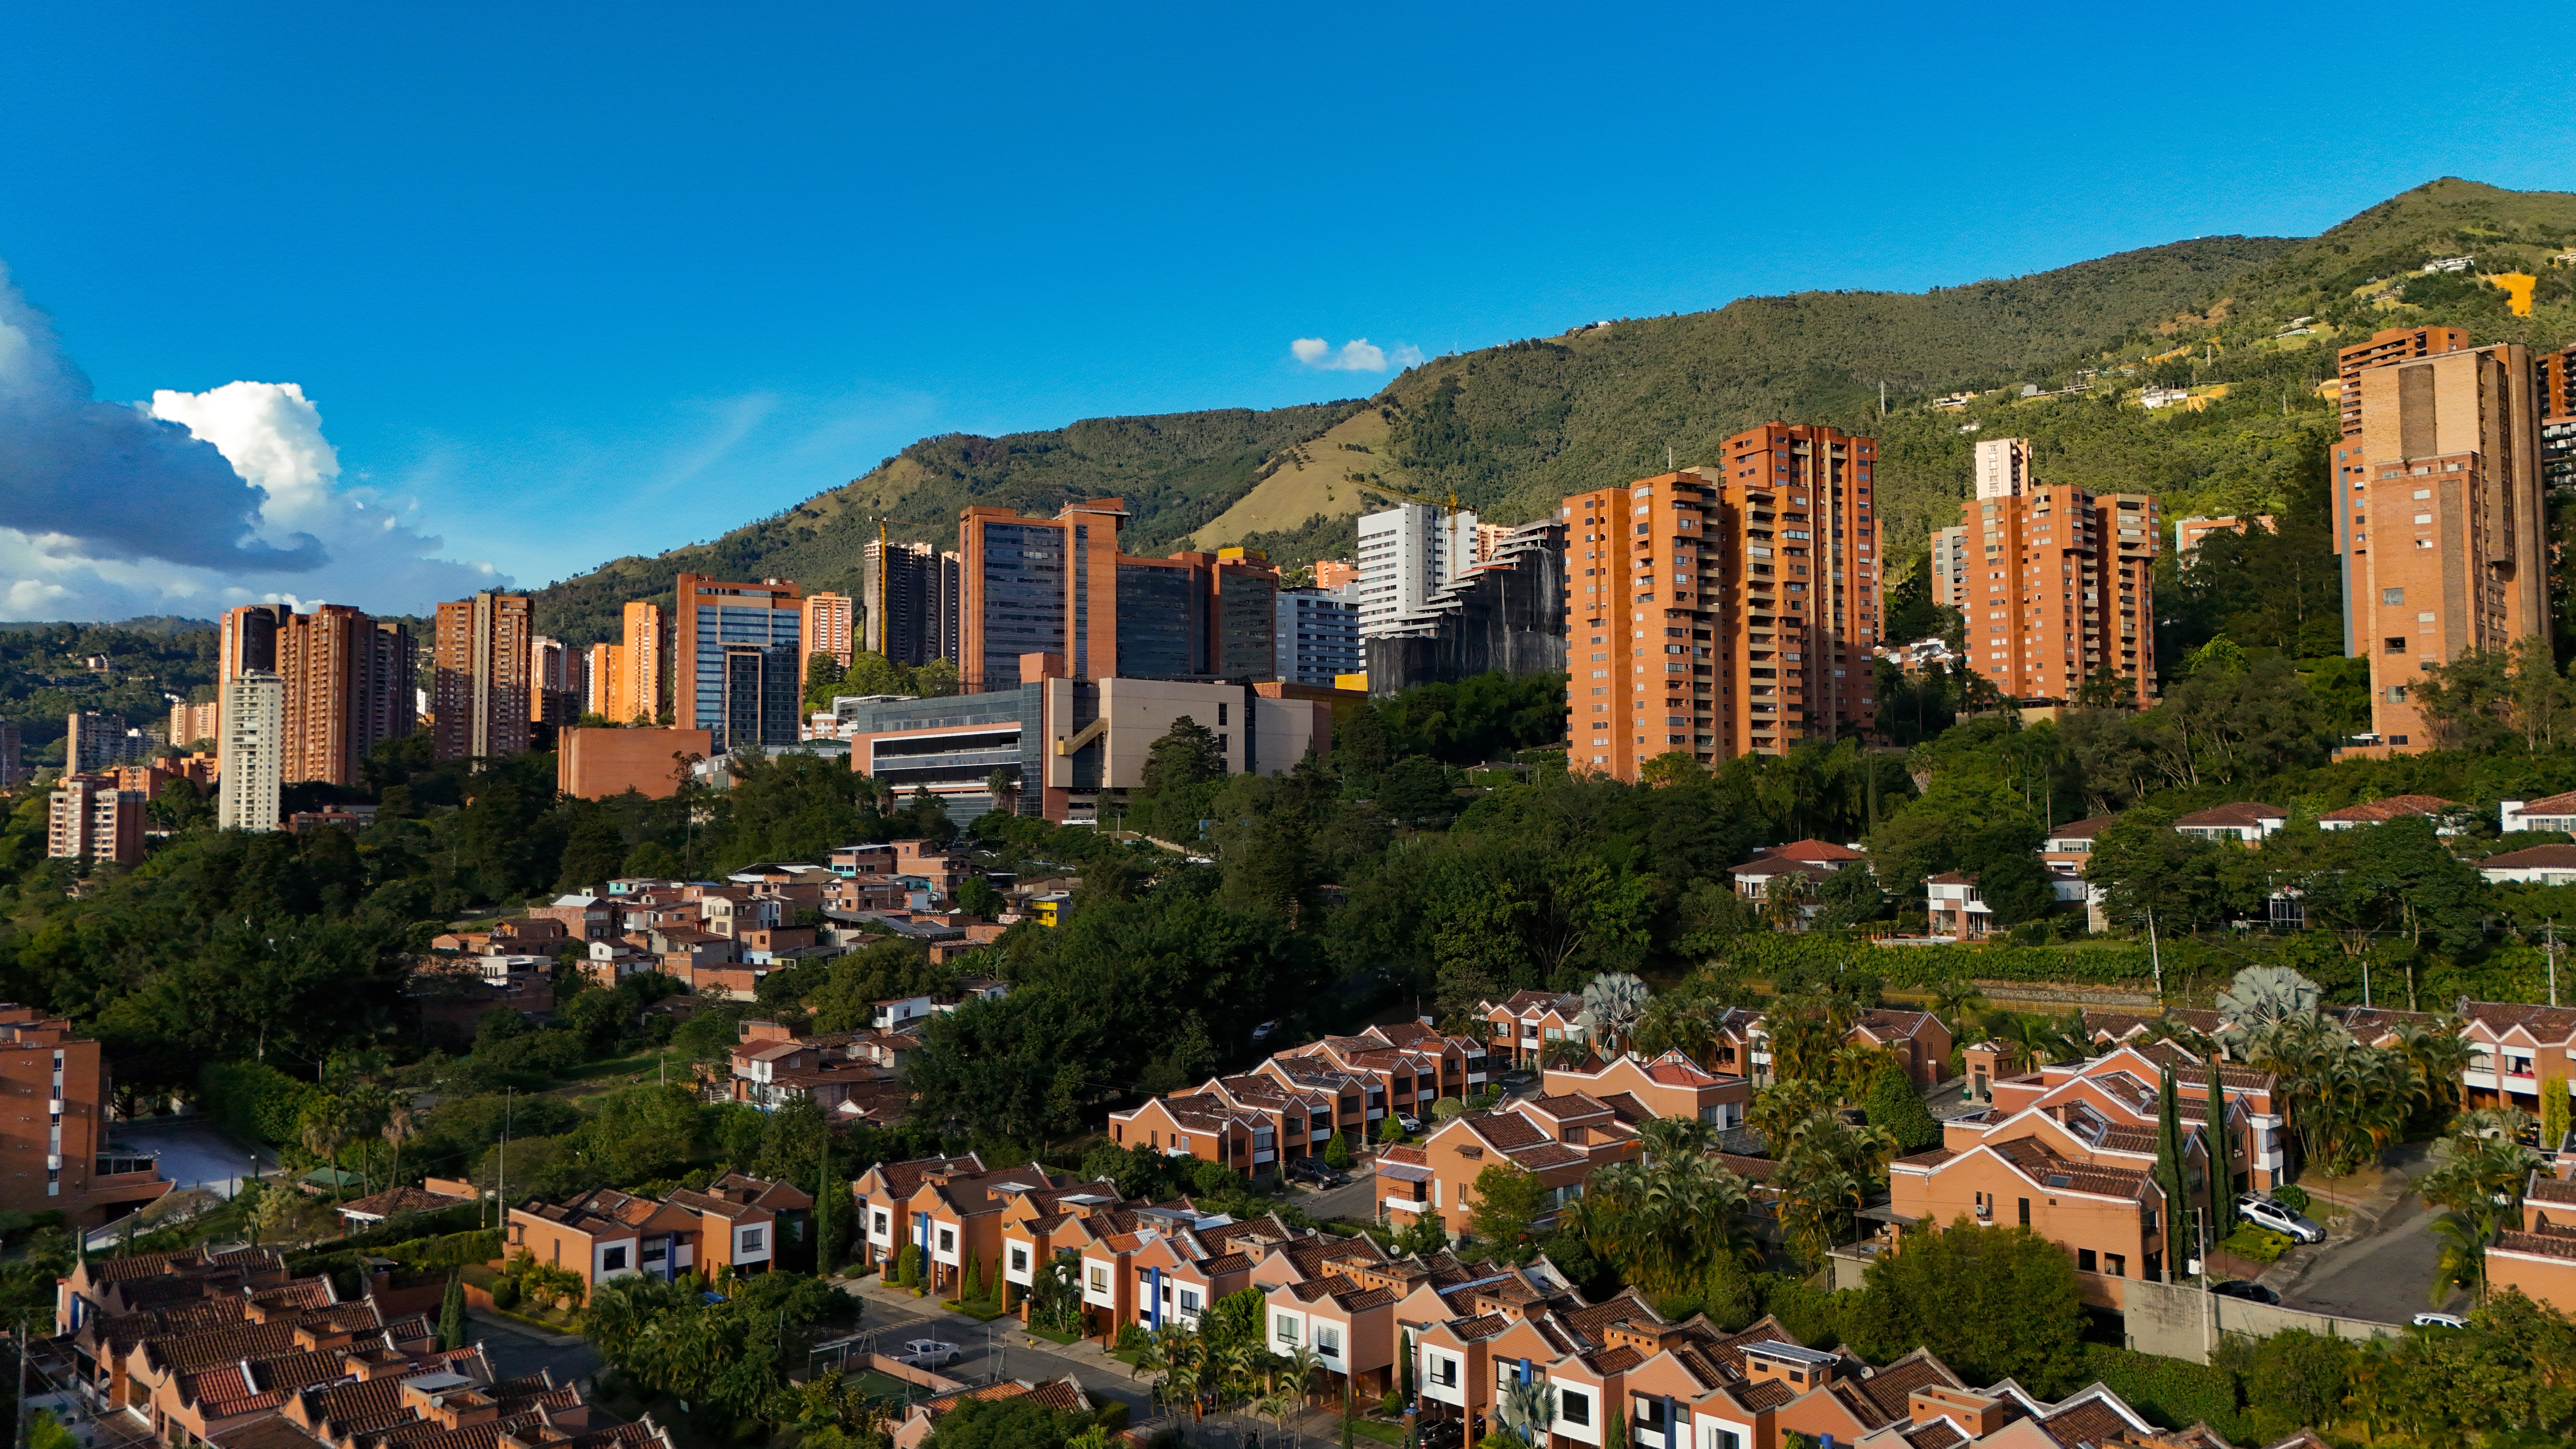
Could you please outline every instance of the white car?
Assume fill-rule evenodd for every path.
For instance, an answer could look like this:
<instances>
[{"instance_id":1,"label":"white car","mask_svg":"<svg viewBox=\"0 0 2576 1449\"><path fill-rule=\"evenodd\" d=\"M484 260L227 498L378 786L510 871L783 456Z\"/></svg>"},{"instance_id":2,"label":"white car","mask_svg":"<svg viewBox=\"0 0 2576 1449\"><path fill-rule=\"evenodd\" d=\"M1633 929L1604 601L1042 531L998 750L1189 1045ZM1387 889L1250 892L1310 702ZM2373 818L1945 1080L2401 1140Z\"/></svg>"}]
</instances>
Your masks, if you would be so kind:
<instances>
[{"instance_id":1,"label":"white car","mask_svg":"<svg viewBox=\"0 0 2576 1449\"><path fill-rule=\"evenodd\" d=\"M2243 1216L2263 1227L2290 1237L2302 1245L2320 1242L2326 1235L2322 1227L2311 1220L2296 1214L2258 1193L2244 1193L2236 1200L2236 1207Z\"/></svg>"},{"instance_id":2,"label":"white car","mask_svg":"<svg viewBox=\"0 0 2576 1449\"><path fill-rule=\"evenodd\" d=\"M906 1341L897 1361L909 1366L926 1369L938 1369L953 1363L960 1357L960 1350L956 1344L932 1339Z\"/></svg>"},{"instance_id":3,"label":"white car","mask_svg":"<svg viewBox=\"0 0 2576 1449\"><path fill-rule=\"evenodd\" d=\"M2469 1326L2465 1318L2458 1315L2439 1312L2420 1312L2413 1315L2412 1322L2414 1326L2465 1329Z\"/></svg>"}]
</instances>

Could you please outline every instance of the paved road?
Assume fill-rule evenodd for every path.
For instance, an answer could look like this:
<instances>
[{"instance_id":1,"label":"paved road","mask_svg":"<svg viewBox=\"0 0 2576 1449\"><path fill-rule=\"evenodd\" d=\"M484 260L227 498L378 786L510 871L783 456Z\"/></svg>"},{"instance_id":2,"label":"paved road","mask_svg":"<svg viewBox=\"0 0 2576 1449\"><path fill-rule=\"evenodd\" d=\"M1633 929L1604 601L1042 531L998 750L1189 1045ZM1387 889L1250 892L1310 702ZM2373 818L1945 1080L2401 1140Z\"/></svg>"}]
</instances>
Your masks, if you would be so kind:
<instances>
[{"instance_id":1,"label":"paved road","mask_svg":"<svg viewBox=\"0 0 2576 1449\"><path fill-rule=\"evenodd\" d=\"M2301 1277L2282 1294L2285 1305L2310 1311L2398 1324L2408 1323L2413 1314L2437 1307L2454 1308L2466 1299L2465 1290L2454 1289L2444 1303L2436 1305L2429 1297L2440 1249L2429 1227L2438 1214L2411 1192L2386 1214L2373 1232L2357 1238L2327 1240Z\"/></svg>"},{"instance_id":2,"label":"paved road","mask_svg":"<svg viewBox=\"0 0 2576 1449\"><path fill-rule=\"evenodd\" d=\"M596 1352L586 1341L578 1340L565 1344L549 1344L536 1335L485 1316L475 1314L470 1335L483 1345L497 1377L505 1379L532 1374L542 1369L552 1371L554 1383L560 1386L578 1381L587 1387L601 1366Z\"/></svg>"},{"instance_id":3,"label":"paved road","mask_svg":"<svg viewBox=\"0 0 2576 1449\"><path fill-rule=\"evenodd\" d=\"M235 1141L201 1117L135 1119L114 1124L108 1135L111 1141L132 1150L157 1154L162 1176L180 1187L204 1187L226 1197L238 1190L241 1179L252 1171L271 1175L279 1169L275 1154L264 1147L257 1148L255 1169L253 1148Z\"/></svg>"}]
</instances>

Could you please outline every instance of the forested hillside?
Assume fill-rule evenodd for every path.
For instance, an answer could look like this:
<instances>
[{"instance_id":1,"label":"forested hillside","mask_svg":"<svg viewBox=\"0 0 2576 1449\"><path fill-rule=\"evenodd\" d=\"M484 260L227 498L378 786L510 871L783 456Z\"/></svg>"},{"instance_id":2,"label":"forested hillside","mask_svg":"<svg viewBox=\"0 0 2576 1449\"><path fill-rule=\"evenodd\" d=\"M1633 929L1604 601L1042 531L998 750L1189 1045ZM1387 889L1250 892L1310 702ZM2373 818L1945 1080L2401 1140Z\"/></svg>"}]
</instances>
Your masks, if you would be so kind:
<instances>
[{"instance_id":1,"label":"forested hillside","mask_svg":"<svg viewBox=\"0 0 2576 1449\"><path fill-rule=\"evenodd\" d=\"M2547 265L2576 235L2576 197L2441 179L2377 206L2313 239L2202 237L2037 274L1912 294L1828 291L1738 300L1716 311L1620 321L1433 360L1393 380L1375 399L1260 412L1236 410L1097 420L999 438L928 438L846 485L703 546L617 562L540 594L540 627L571 641L606 637L617 602L664 593L680 569L845 587L880 514L898 537L953 542L956 510L978 502L1045 512L1068 500L1116 493L1134 510L1131 547L1160 552L1209 523L1293 458L1313 477L1312 517L1247 538L1289 563L1348 552L1359 493L1335 483L1380 471L1430 492L1451 489L1493 521L1525 522L1573 490L1706 460L1726 435L1771 417L1830 423L1884 437L1880 497L1893 557L1905 562L1965 490L1970 443L2006 432L2034 437L2058 480L2162 492L2178 512L2279 508L2321 459L2332 411L2314 388L2333 373L2333 347L2378 327L2436 322L2467 327L2478 341L2563 342L2576 335L2576 269ZM1320 470L1301 447L1368 407L1387 417L1384 448ZM2135 400L2146 383L2197 389L2198 408L2144 411ZM2515 316L2489 274L2533 276L2529 315ZM1993 393L1963 413L1931 410L1930 400L1962 389ZM2425 259L2476 256L2472 273L2422 273ZM1265 517L1294 516L1290 500L1270 499ZM2021 400L2024 384L2058 396Z\"/></svg>"}]
</instances>

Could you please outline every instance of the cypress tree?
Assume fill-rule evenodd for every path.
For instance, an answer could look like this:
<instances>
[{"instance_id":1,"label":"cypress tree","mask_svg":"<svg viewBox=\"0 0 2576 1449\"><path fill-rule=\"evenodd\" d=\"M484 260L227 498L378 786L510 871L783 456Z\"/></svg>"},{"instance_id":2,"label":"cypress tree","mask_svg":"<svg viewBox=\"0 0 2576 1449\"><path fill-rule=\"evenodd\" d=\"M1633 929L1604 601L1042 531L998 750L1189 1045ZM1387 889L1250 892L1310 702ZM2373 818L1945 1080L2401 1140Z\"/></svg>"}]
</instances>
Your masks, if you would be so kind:
<instances>
[{"instance_id":1,"label":"cypress tree","mask_svg":"<svg viewBox=\"0 0 2576 1449\"><path fill-rule=\"evenodd\" d=\"M964 1277L960 1291L960 1304L973 1304L983 1297L979 1260L970 1254L966 1257Z\"/></svg>"},{"instance_id":2,"label":"cypress tree","mask_svg":"<svg viewBox=\"0 0 2576 1449\"><path fill-rule=\"evenodd\" d=\"M2235 1185L2232 1164L2232 1142L2229 1136L2219 1057L2214 1052L2207 1060L2208 1117L2211 1161L2210 1179L2211 1183L2210 1230L2213 1242L2222 1240L2233 1231L2235 1224L2233 1200Z\"/></svg>"},{"instance_id":3,"label":"cypress tree","mask_svg":"<svg viewBox=\"0 0 2576 1449\"><path fill-rule=\"evenodd\" d=\"M1408 1328L1401 1332L1400 1394L1409 1407L1416 1403L1418 1396L1414 1344Z\"/></svg>"},{"instance_id":4,"label":"cypress tree","mask_svg":"<svg viewBox=\"0 0 2576 1449\"><path fill-rule=\"evenodd\" d=\"M459 1349L466 1346L466 1302L462 1291L461 1270L452 1270L443 1298L438 1330L438 1339L441 1350Z\"/></svg>"},{"instance_id":5,"label":"cypress tree","mask_svg":"<svg viewBox=\"0 0 2576 1449\"><path fill-rule=\"evenodd\" d=\"M816 1238L815 1259L817 1275L829 1279L836 1276L839 1268L837 1247L833 1240L831 1209L836 1192L829 1161L828 1136L822 1147L820 1172L813 1221Z\"/></svg>"},{"instance_id":6,"label":"cypress tree","mask_svg":"<svg viewBox=\"0 0 2576 1449\"><path fill-rule=\"evenodd\" d=\"M2157 1180L2167 1200L2165 1227L2167 1258L2172 1277L2182 1276L2192 1248L2187 1195L2178 1122L2178 1097L2172 1072L2160 1072Z\"/></svg>"}]
</instances>

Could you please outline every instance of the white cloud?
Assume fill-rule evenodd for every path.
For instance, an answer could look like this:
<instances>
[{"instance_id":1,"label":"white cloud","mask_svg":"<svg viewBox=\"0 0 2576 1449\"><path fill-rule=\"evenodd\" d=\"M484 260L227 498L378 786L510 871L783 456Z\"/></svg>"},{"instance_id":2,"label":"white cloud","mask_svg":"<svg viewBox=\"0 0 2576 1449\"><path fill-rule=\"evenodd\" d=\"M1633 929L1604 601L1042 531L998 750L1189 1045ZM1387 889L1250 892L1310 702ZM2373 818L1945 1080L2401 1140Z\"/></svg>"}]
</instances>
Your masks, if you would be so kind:
<instances>
[{"instance_id":1,"label":"white cloud","mask_svg":"<svg viewBox=\"0 0 2576 1449\"><path fill-rule=\"evenodd\" d=\"M1410 344L1396 344L1390 349L1378 347L1365 338L1348 340L1337 353L1323 338L1300 338L1292 341L1291 353L1300 364L1319 370L1385 373L1392 366L1400 371L1417 365L1424 359L1420 350Z\"/></svg>"},{"instance_id":2,"label":"white cloud","mask_svg":"<svg viewBox=\"0 0 2576 1449\"><path fill-rule=\"evenodd\" d=\"M444 540L416 529L418 502L387 497L371 489L340 486L338 455L323 433L319 410L297 384L236 381L200 394L162 390L134 410L146 418L179 425L196 440L211 444L236 475L262 496L251 526L251 538L289 546L300 536L321 545L324 562L295 572L209 568L154 559L102 557L87 539L61 532L0 528L0 619L113 619L164 613L208 617L226 607L249 602L340 602L388 613L426 613L436 601L509 583L487 564L438 558Z\"/></svg>"}]
</instances>

